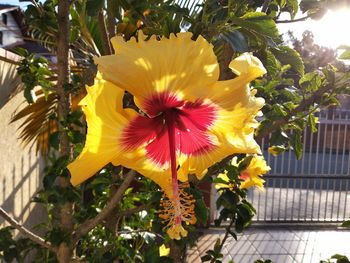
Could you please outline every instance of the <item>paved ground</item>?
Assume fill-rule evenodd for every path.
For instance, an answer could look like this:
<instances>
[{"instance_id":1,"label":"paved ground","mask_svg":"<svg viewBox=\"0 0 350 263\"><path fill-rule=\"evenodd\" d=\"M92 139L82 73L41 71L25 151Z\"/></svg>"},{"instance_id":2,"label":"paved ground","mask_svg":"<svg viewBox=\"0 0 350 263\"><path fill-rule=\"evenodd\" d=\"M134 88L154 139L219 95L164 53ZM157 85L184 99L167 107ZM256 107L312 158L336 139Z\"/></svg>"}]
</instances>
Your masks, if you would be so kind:
<instances>
[{"instance_id":1,"label":"paved ground","mask_svg":"<svg viewBox=\"0 0 350 263\"><path fill-rule=\"evenodd\" d=\"M270 259L275 263L318 263L322 259L324 260L337 253L350 257L350 231L344 231L314 230L310 231L300 230L292 230L289 228L282 228L269 230L258 228L247 229L244 234L240 235L237 242L233 238L229 238L223 249L224 258L223 262L229 262L232 260L236 263L252 263L258 259ZM196 246L188 251L187 263L201 263L200 256L205 255L205 251L212 248L218 237L222 238L224 235L224 229L211 229L206 231L206 234L201 237Z\"/></svg>"}]
</instances>

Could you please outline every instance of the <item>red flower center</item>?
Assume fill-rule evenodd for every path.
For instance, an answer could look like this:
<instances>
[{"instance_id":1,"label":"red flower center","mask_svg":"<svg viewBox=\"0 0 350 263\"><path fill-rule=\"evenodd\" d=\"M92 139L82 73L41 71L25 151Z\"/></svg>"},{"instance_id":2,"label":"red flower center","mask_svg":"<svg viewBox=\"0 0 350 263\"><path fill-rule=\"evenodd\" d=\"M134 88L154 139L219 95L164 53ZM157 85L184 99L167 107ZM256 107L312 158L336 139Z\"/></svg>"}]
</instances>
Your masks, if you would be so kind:
<instances>
[{"instance_id":1,"label":"red flower center","mask_svg":"<svg viewBox=\"0 0 350 263\"><path fill-rule=\"evenodd\" d=\"M147 143L146 149L147 155L154 163L162 165L171 162L171 151L178 152L187 155L198 155L215 147L208 133L208 129L212 125L216 118L216 108L212 105L206 104L202 101L192 102L187 102L179 100L175 96L168 93L162 93L153 96L144 103L144 109L148 116L144 116L140 115L132 121L123 132L122 141L123 146L127 149L134 149L146 143Z\"/></svg>"},{"instance_id":2,"label":"red flower center","mask_svg":"<svg viewBox=\"0 0 350 263\"><path fill-rule=\"evenodd\" d=\"M206 104L201 101L194 102L186 102L178 100L175 96L168 93L162 93L154 96L145 102L144 109L148 116L138 115L123 132L122 143L127 149L134 149L146 143L146 155L156 164L163 165L170 162L172 181L172 200L171 205L174 209L173 214L174 224L178 226L182 224L183 214L178 185L176 152L188 155L196 155L210 150L215 147L208 134L208 129L213 123L216 117L216 109L211 105Z\"/></svg>"}]
</instances>

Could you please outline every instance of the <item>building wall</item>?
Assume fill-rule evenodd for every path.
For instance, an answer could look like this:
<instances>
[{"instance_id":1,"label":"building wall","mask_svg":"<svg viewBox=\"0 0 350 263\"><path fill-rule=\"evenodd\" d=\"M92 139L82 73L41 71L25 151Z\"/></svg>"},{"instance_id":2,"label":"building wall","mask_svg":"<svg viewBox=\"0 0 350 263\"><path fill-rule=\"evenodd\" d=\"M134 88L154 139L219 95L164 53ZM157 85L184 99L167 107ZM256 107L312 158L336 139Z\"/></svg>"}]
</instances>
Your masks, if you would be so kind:
<instances>
[{"instance_id":1,"label":"building wall","mask_svg":"<svg viewBox=\"0 0 350 263\"><path fill-rule=\"evenodd\" d=\"M44 166L44 162L42 158L36 155L34 147L24 147L18 138L19 134L17 130L21 123L21 121L9 124L14 112L25 106L23 94L19 93L8 101L9 91L15 89L15 85L18 84L18 77L16 73L16 65L7 62L0 59L0 128L1 132L0 143L0 206L13 215L15 219L22 223L29 228L41 222L45 217L43 208L36 204L30 202L40 187L41 183L41 172ZM0 227L6 223L0 216ZM9 57L9 53L5 53Z\"/></svg>"},{"instance_id":2,"label":"building wall","mask_svg":"<svg viewBox=\"0 0 350 263\"><path fill-rule=\"evenodd\" d=\"M3 36L3 41L2 46L0 43L0 48L8 46L13 44L17 42L21 42L23 41L21 32L14 18L10 12L5 13L7 16L7 25L4 25L2 19L2 14L5 12L0 12L0 32L2 32Z\"/></svg>"}]
</instances>

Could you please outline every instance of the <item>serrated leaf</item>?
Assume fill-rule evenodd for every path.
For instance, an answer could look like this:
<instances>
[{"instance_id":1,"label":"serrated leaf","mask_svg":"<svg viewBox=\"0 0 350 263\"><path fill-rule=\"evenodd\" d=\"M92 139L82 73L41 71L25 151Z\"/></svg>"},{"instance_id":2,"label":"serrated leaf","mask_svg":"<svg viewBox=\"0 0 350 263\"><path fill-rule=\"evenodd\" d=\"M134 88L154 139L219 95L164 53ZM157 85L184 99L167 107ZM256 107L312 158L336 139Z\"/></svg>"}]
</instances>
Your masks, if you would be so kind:
<instances>
[{"instance_id":1,"label":"serrated leaf","mask_svg":"<svg viewBox=\"0 0 350 263\"><path fill-rule=\"evenodd\" d=\"M280 46L277 48L271 49L272 52L279 61L284 65L290 65L293 70L297 72L300 76L304 75L304 64L301 57L299 53L293 49L287 46Z\"/></svg>"},{"instance_id":2,"label":"serrated leaf","mask_svg":"<svg viewBox=\"0 0 350 263\"><path fill-rule=\"evenodd\" d=\"M244 15L238 18L233 18L232 21L241 26L254 31L260 34L274 38L279 37L279 33L275 23L272 18L261 12L249 12Z\"/></svg>"}]
</instances>

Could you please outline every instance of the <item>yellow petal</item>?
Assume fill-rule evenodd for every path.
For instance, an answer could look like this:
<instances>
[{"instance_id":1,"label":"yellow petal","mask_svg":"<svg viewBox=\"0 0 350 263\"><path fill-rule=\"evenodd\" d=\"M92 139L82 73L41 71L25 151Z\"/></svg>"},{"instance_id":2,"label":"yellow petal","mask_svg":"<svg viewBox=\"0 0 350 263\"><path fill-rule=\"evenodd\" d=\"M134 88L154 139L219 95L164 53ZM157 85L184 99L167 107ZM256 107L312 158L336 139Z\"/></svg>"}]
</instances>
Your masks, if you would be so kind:
<instances>
[{"instance_id":1,"label":"yellow petal","mask_svg":"<svg viewBox=\"0 0 350 263\"><path fill-rule=\"evenodd\" d=\"M116 37L111 40L116 53L115 55L99 57L95 59L104 78L114 83L134 95L138 99L138 104L141 108L145 99L149 98L153 95L168 91L182 99L197 100L199 92L215 83L219 75L219 66L211 45L200 35L196 41L191 40L192 34L188 33L178 33L177 36L171 35L169 39L163 37L160 41L153 38L147 41L143 40L141 35L137 43L133 38L131 41L125 42L122 37Z\"/></svg>"},{"instance_id":2,"label":"yellow petal","mask_svg":"<svg viewBox=\"0 0 350 263\"><path fill-rule=\"evenodd\" d=\"M249 82L267 72L259 60L250 54L246 53L232 61L230 65L238 76L232 80L222 81L217 81L211 89L201 89L208 94L199 95L206 98L206 103L214 104L217 110L217 118L214 123L209 129L208 134L216 146L213 150L197 155L189 156L187 161L188 173L194 173L200 178L204 176L207 168L229 155L237 153L261 153L260 147L256 142L254 138L254 131L257 127L258 123L255 118L260 114L260 110L264 104L264 99L255 97L256 91L249 88Z\"/></svg>"},{"instance_id":3,"label":"yellow petal","mask_svg":"<svg viewBox=\"0 0 350 263\"><path fill-rule=\"evenodd\" d=\"M99 170L107 164L122 154L119 142L122 129L127 125L128 120L122 110L122 99L124 91L111 83L103 80L98 75L93 86L87 88L87 94L80 103L86 116L87 125L88 127L85 145L83 150L73 163L67 165L71 175L71 183L75 185L79 184L95 174Z\"/></svg>"},{"instance_id":4,"label":"yellow petal","mask_svg":"<svg viewBox=\"0 0 350 263\"><path fill-rule=\"evenodd\" d=\"M163 243L163 245L159 247L159 253L160 257L164 256L168 256L170 253L170 248L167 248Z\"/></svg>"},{"instance_id":5,"label":"yellow petal","mask_svg":"<svg viewBox=\"0 0 350 263\"><path fill-rule=\"evenodd\" d=\"M117 165L121 164L126 167L134 170L158 184L170 200L172 197L173 189L173 185L171 173L171 168L169 163L162 166L154 163L146 156L146 150L141 147L132 152L126 153L121 157L121 156L112 161L112 165ZM188 173L178 173L178 179L182 182L188 182ZM177 160L179 164L183 162L185 156L178 156Z\"/></svg>"},{"instance_id":6,"label":"yellow petal","mask_svg":"<svg viewBox=\"0 0 350 263\"><path fill-rule=\"evenodd\" d=\"M247 189L253 186L255 186L259 188L259 189L263 189L263 185L265 181L261 178L262 175L267 173L270 169L270 168L266 163L263 156L254 155L250 163L247 168L243 171L241 172L248 176L241 184L240 188L245 188Z\"/></svg>"}]
</instances>

